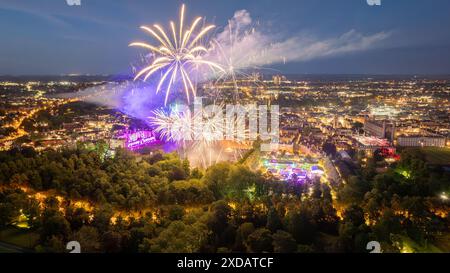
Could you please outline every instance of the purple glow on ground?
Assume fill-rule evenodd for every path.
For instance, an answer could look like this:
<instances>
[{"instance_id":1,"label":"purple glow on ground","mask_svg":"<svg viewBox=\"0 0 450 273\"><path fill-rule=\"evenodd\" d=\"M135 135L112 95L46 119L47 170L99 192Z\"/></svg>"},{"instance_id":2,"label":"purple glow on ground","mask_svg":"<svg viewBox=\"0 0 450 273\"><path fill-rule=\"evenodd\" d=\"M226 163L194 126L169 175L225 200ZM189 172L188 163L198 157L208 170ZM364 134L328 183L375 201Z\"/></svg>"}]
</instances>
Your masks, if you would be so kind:
<instances>
[{"instance_id":1,"label":"purple glow on ground","mask_svg":"<svg viewBox=\"0 0 450 273\"><path fill-rule=\"evenodd\" d=\"M160 143L156 138L153 132L148 130L141 130L143 131L138 131L130 133L125 134L126 142L126 147L131 150L135 150L146 146L158 144Z\"/></svg>"}]
</instances>

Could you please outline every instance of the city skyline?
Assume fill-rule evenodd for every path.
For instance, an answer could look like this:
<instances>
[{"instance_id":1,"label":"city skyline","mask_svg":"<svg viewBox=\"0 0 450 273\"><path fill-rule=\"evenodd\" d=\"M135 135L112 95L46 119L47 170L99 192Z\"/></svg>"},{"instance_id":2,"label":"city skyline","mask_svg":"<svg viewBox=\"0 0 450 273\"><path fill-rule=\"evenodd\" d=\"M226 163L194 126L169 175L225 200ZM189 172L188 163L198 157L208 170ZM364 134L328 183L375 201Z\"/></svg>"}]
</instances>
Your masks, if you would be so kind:
<instances>
[{"instance_id":1,"label":"city skyline","mask_svg":"<svg viewBox=\"0 0 450 273\"><path fill-rule=\"evenodd\" d=\"M363 0L343 1L243 1L230 3L198 1L167 1L162 4L149 1L119 2L111 3L103 1L82 1L80 6L70 6L64 1L43 1L38 3L23 1L6 1L0 4L0 31L7 37L0 46L0 75L122 74L130 74L131 64L137 60L137 51L126 47L130 41L142 37L137 26L157 22L164 25L168 18L174 20L173 12L182 3L188 4L188 21L202 14L206 21L217 26L215 34L220 33L237 12L245 10L251 20L251 24L275 42L291 41L291 56L285 61L273 61L264 67L276 73L301 74L450 74L450 34L440 27L450 23L446 12L450 7L448 1L435 1L432 6L423 1L382 1L382 6L370 6ZM317 53L316 48L324 45L327 50Z\"/></svg>"}]
</instances>

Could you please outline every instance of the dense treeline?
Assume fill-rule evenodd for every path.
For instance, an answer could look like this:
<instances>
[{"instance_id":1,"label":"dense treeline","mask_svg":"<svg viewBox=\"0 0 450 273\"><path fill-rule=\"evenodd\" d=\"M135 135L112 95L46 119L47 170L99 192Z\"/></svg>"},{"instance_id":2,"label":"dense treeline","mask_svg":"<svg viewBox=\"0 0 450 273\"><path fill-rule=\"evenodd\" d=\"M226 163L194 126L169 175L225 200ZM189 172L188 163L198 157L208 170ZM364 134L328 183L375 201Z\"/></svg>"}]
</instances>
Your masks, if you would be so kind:
<instances>
[{"instance_id":1,"label":"dense treeline","mask_svg":"<svg viewBox=\"0 0 450 273\"><path fill-rule=\"evenodd\" d=\"M140 160L122 150L118 150L115 158L100 157L101 151L96 150L92 151L81 149L76 151L69 151L57 152L49 150L40 154L12 152L8 154L3 154L0 166L0 183L18 185L22 184L31 186L34 190L43 191L53 189L70 198L85 198L100 203L108 203L114 206L129 209L139 209L153 205L174 202L178 202L182 204L199 203L211 203L211 193L204 187L199 186L194 180L182 181L189 178L189 164L180 160L173 154L164 154L158 153L153 156L145 157ZM198 196L190 197L190 191L194 191ZM176 179L178 183L169 183Z\"/></svg>"},{"instance_id":2,"label":"dense treeline","mask_svg":"<svg viewBox=\"0 0 450 273\"><path fill-rule=\"evenodd\" d=\"M415 250L429 251L430 247L437 238L446 235L445 244L449 242L448 234L450 230L449 203L446 197L450 192L450 173L444 171L441 167L428 165L423 154L417 150L405 150L401 155L401 160L382 173L377 173L376 169L382 159L376 155L370 158L363 169L355 176L351 176L338 190L338 202L353 216L345 217L340 229L340 234L346 236L360 246L353 246L361 249L367 238L368 230L371 230L371 238L383 242L385 249L392 249L392 245L409 252L411 247L405 243L411 239L421 248Z\"/></svg>"},{"instance_id":3,"label":"dense treeline","mask_svg":"<svg viewBox=\"0 0 450 273\"><path fill-rule=\"evenodd\" d=\"M377 175L369 163L360 175L333 189L317 180L305 183L279 182L268 176L252 172L243 164L219 163L204 171L191 168L188 161L180 159L177 155L158 152L138 156L118 149L114 157L105 157L102 148L88 150L80 146L77 150L56 152L50 150L37 154L31 148L0 153L0 228L11 224L21 217L25 217L30 228L41 234L36 251L65 251L65 243L71 240L79 241L84 252L322 252L366 252L366 243L372 240L380 241L385 251L399 252L404 238L410 238L420 244L434 243L437 237L449 232L448 205L435 194L448 189L448 174L429 170L420 155L405 153L399 163L386 173ZM15 186L25 185L37 191L52 190L69 200L88 199L94 207L92 212L50 196L42 204ZM149 211L144 216L123 218L115 213L119 211ZM337 192L337 200L333 200L333 191Z\"/></svg>"}]
</instances>

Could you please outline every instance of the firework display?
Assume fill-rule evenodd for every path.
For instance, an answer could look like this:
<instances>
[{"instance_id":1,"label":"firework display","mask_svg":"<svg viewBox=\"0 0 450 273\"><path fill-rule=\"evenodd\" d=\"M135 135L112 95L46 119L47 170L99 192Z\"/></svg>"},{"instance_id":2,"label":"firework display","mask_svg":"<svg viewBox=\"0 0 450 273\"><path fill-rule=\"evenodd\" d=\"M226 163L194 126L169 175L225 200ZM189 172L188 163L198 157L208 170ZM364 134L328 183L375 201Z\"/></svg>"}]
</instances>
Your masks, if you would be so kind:
<instances>
[{"instance_id":1,"label":"firework display","mask_svg":"<svg viewBox=\"0 0 450 273\"><path fill-rule=\"evenodd\" d=\"M236 133L243 134L243 139L247 139L250 133L246 125L246 118L255 120L258 118L252 112L243 115L227 116L224 112L224 104L214 104L204 108L198 108L191 111L187 106L173 105L169 110L163 109L154 110L149 118L150 125L154 128L154 132L158 135L161 140L176 143L182 151L179 152L188 156L192 162L201 162L201 167L207 167L224 159L229 158L236 160L242 157L241 150L245 150L249 147L245 140L234 138ZM227 130L231 125L233 140L226 140Z\"/></svg>"},{"instance_id":2,"label":"firework display","mask_svg":"<svg viewBox=\"0 0 450 273\"><path fill-rule=\"evenodd\" d=\"M200 41L216 26L212 25L205 26L199 29L202 17L197 17L188 29L184 30L184 20L185 6L182 4L180 15L179 29L174 22L170 21L171 34L168 35L162 27L156 24L152 27L144 26L140 27L147 32L161 44L158 47L147 43L139 42L130 43L130 46L136 46L151 50L154 55L154 59L152 63L138 72L135 76L135 80L143 76L144 81L157 72L162 72L156 90L157 94L162 89L164 84L166 84L165 101L166 105L171 91L174 84L181 79L188 102L189 102L191 93L194 97L196 93L195 83L191 77L192 70L198 70L199 66L206 66L213 70L223 71L222 67L214 62L203 59L202 56L209 50Z\"/></svg>"},{"instance_id":3,"label":"firework display","mask_svg":"<svg viewBox=\"0 0 450 273\"><path fill-rule=\"evenodd\" d=\"M334 262L313 253L382 253L365 258L393 254L398 262L402 253L450 253L450 32L444 30L450 23L450 1L392 1L376 0L342 1L198 1L190 1L190 8L181 1L136 0L132 1L80 0L0 1L2 35L0 70L0 253L13 268L41 265L54 270L68 269L42 260L42 253L83 253L79 255L57 255L72 260L69 267L78 266L80 272L97 264L104 271L107 264L118 268L118 254L141 253L124 264L123 269L135 265L184 272L249 271L286 272L309 265L322 269L322 259L336 271L336 264L351 265L342 254ZM88 257L96 257L96 263L77 263ZM410 261L397 263L404 272Z\"/></svg>"}]
</instances>

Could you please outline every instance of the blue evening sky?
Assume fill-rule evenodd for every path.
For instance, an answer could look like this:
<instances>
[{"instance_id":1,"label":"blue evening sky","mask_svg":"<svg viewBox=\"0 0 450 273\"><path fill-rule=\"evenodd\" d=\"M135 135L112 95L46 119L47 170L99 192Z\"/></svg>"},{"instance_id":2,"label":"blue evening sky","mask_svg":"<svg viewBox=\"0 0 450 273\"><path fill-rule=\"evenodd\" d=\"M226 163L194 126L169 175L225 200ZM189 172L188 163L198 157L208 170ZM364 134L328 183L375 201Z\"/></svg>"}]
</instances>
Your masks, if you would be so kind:
<instances>
[{"instance_id":1,"label":"blue evening sky","mask_svg":"<svg viewBox=\"0 0 450 273\"><path fill-rule=\"evenodd\" d=\"M68 6L65 0L0 0L0 74L67 74L71 73L90 74L109 74L128 73L132 62L138 58L138 51L127 46L133 40L145 40L146 34L139 29L139 25L158 23L165 25L171 20L177 20L179 8L183 2L187 5L187 18L189 22L196 16L204 16L208 22L216 24L219 28L225 26L236 10L246 9L251 15L253 20L264 31L288 38L301 33L309 33L321 39L335 38L353 29L363 35L371 35L381 32L389 32L390 36L379 45L362 51L352 52L299 62L289 62L285 64L274 64L271 66L285 73L381 74L450 74L450 0L381 0L382 6L368 6L365 0L160 0L81 0L81 6Z\"/></svg>"}]
</instances>

